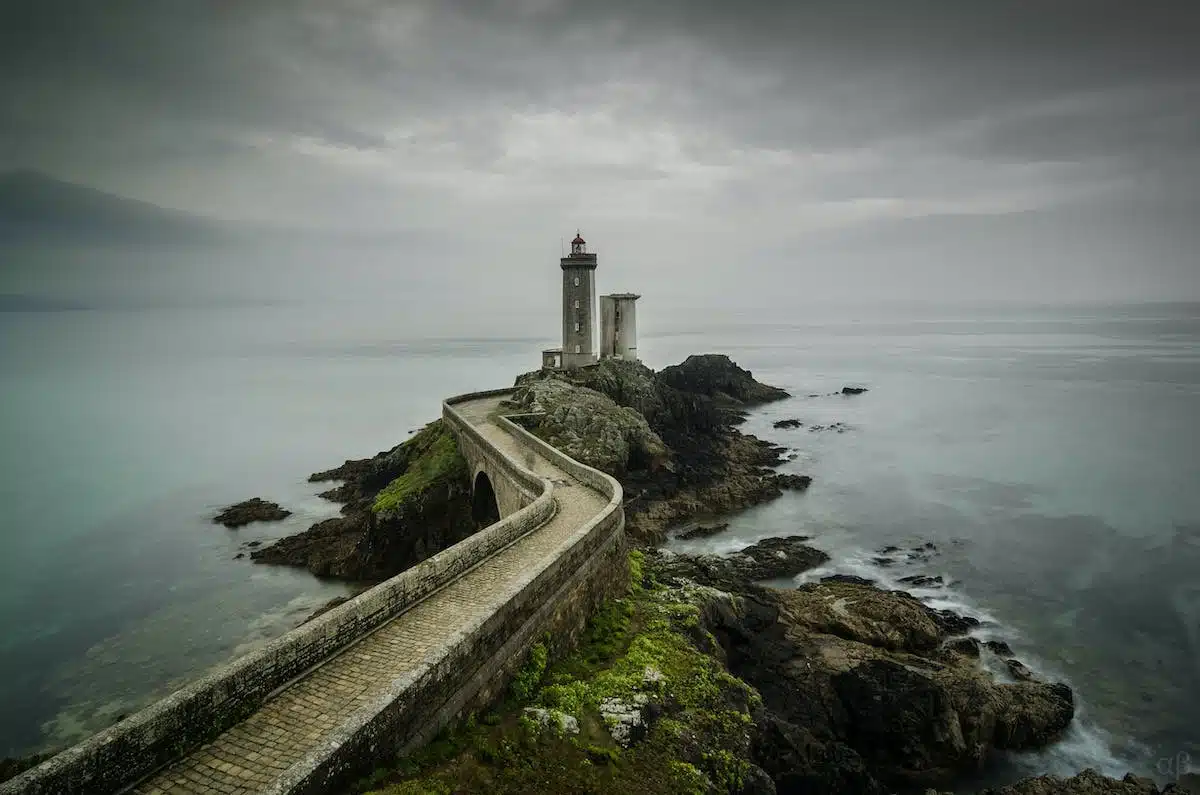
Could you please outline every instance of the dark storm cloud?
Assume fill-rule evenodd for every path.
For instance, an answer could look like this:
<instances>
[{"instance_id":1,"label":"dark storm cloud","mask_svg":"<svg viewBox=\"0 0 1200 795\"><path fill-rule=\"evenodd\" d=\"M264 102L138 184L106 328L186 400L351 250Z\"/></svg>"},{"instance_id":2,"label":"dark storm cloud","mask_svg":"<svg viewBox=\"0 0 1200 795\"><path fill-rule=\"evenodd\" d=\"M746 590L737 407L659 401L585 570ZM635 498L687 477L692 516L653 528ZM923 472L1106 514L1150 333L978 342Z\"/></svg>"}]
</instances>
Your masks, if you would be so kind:
<instances>
[{"instance_id":1,"label":"dark storm cloud","mask_svg":"<svg viewBox=\"0 0 1200 795\"><path fill-rule=\"evenodd\" d=\"M661 0L655 3L581 2L336 3L54 2L11 3L0 24L6 127L76 141L86 137L87 119L102 128L117 128L133 113L133 131L154 135L154 125L138 130L136 122L159 116L190 123L285 131L359 149L388 145L376 126L397 114L415 115L470 103L543 106L583 99L596 81L642 77L664 83L639 110L680 116L729 130L760 145L860 146L934 132L956 122L996 117L997 130L981 129L1003 155L1027 138L1035 151L1056 135L1078 151L1094 143L1124 146L1147 109L1137 105L1141 91L1172 104L1175 117L1157 121L1151 135L1168 143L1194 144L1197 67L1198 13L1190 2L1162 5L1084 0L1031 3L857 1L738 3ZM1092 93L1100 107L1024 110L1050 98ZM744 69L768 76L760 86L721 80L721 70ZM1110 133L1103 104L1111 93L1118 135Z\"/></svg>"},{"instance_id":2,"label":"dark storm cloud","mask_svg":"<svg viewBox=\"0 0 1200 795\"><path fill-rule=\"evenodd\" d=\"M787 251L815 229L865 228L855 246L865 252L910 238L887 231L912 219L969 216L1008 217L1013 234L1045 240L1044 214L1034 230L1027 214L1102 204L1105 234L1142 236L1176 256L1191 233L1172 210L1200 205L1200 56L1200 4L1181 2L906 0L729 3L712 0L525 0L220 2L29 0L0 9L0 165L32 166L167 204L228 216L361 228L413 227L450 228L469 222L481 237L521 239L539 230L592 217L646 264L667 252L660 238L689 229L699 260L711 257L713 270L743 239ZM919 225L968 247L977 239L998 247L1000 225L974 236L951 222ZM1088 230L1088 222L1071 215L1072 230ZM970 252L997 262L1002 251Z\"/></svg>"}]
</instances>

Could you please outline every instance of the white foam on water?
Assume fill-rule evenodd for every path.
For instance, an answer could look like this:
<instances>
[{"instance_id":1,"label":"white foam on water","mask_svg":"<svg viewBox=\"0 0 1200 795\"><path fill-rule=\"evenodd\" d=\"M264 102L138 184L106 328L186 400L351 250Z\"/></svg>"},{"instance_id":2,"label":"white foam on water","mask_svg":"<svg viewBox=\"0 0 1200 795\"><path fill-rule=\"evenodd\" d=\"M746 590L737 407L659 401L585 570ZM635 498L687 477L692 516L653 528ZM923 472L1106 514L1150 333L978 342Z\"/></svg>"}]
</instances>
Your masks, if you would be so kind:
<instances>
[{"instance_id":1,"label":"white foam on water","mask_svg":"<svg viewBox=\"0 0 1200 795\"><path fill-rule=\"evenodd\" d=\"M875 581L881 588L907 591L931 608L977 619L981 623L968 633L982 642L1000 641L1021 646L1022 634L973 602L965 592L957 588L948 573L936 571L936 561L898 560L888 566L880 566L874 559L881 557L880 553L859 548L848 548L836 551L829 562L795 577L797 585L818 581L833 574L847 574ZM1102 774L1119 778L1132 770L1139 775L1151 775L1113 751L1113 738L1087 720L1085 704L1079 695L1079 691L1068 678L1026 648L1022 648L1017 656L1031 670L1046 680L1063 682L1072 687L1076 705L1075 718L1060 740L1046 748L1031 752L1003 754L1001 761L1010 765L1021 777L1045 774L1071 776L1089 767ZM1012 682L1013 678L998 655L985 653L979 658L985 669L1000 681ZM933 576L940 574L948 585L937 587L915 587L899 579L914 574ZM1139 746L1127 743L1138 750L1137 756L1148 757Z\"/></svg>"},{"instance_id":2,"label":"white foam on water","mask_svg":"<svg viewBox=\"0 0 1200 795\"><path fill-rule=\"evenodd\" d=\"M1037 751L1007 754L1008 759L1021 773L1022 777L1046 774L1069 777L1089 767L1104 775L1120 779L1134 767L1113 752L1111 738L1102 730L1086 721L1080 714L1078 702L1075 719L1059 741L1048 747Z\"/></svg>"}]
</instances>

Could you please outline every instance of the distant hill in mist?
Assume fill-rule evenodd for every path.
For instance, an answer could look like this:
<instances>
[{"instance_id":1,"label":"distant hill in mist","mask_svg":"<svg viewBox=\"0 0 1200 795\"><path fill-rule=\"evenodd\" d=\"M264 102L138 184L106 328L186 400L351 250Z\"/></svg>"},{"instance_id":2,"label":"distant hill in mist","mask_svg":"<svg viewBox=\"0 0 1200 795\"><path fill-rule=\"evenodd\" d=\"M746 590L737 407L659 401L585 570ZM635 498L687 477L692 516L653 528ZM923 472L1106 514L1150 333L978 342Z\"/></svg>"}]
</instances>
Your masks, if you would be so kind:
<instances>
[{"instance_id":1,"label":"distant hill in mist","mask_svg":"<svg viewBox=\"0 0 1200 795\"><path fill-rule=\"evenodd\" d=\"M202 243L219 241L225 237L221 224L174 210L108 193L78 184L59 180L29 169L0 173L0 243L108 243L117 244L140 243Z\"/></svg>"}]
</instances>

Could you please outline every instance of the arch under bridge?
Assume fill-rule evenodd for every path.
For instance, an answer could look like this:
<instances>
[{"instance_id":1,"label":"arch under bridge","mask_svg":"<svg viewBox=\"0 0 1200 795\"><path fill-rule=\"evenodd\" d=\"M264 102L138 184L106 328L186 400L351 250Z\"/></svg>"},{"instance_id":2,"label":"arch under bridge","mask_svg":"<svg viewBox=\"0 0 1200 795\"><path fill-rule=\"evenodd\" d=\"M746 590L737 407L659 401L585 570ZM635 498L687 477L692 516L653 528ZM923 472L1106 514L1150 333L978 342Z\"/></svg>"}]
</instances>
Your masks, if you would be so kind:
<instances>
[{"instance_id":1,"label":"arch under bridge","mask_svg":"<svg viewBox=\"0 0 1200 795\"><path fill-rule=\"evenodd\" d=\"M443 417L471 468L474 512L497 520L470 537L208 675L0 786L0 795L131 792L146 795L165 793L323 793L343 785L427 740L466 711L484 705L500 693L534 639L547 632L564 639L579 631L598 603L623 586L624 522L621 487L615 480L560 453L504 416L502 406L509 390L468 394L443 402Z\"/></svg>"}]
</instances>

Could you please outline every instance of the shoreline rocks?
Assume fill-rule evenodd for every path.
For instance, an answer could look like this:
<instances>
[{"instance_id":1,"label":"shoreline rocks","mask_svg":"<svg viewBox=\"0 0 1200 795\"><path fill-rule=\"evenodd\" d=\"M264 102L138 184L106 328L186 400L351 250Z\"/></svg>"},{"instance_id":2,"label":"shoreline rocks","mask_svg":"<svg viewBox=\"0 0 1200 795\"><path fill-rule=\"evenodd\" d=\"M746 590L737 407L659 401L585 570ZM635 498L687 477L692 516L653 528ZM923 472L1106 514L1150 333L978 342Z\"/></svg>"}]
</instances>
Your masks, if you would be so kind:
<instances>
[{"instance_id":1,"label":"shoreline rocks","mask_svg":"<svg viewBox=\"0 0 1200 795\"><path fill-rule=\"evenodd\" d=\"M282 508L276 503L267 501L256 497L227 507L218 513L212 521L231 529L236 529L254 522L280 521L290 516L292 512Z\"/></svg>"},{"instance_id":2,"label":"shoreline rocks","mask_svg":"<svg viewBox=\"0 0 1200 795\"><path fill-rule=\"evenodd\" d=\"M761 765L777 781L841 781L842 791L883 793L891 788L936 785L979 767L993 750L1025 750L1044 746L1061 735L1074 717L1074 698L1067 685L1029 679L1014 683L997 683L970 652L971 640L959 634L969 620L930 608L904 591L887 591L849 578L828 579L787 591L756 585L754 573L733 556L719 563L706 556L669 555L661 552L646 557L654 575L672 586L686 588L689 581L722 589L729 595L705 612L707 630L718 640L730 672L761 692L764 715L759 718ZM768 539L757 546L768 551L800 539Z\"/></svg>"},{"instance_id":3,"label":"shoreline rocks","mask_svg":"<svg viewBox=\"0 0 1200 795\"><path fill-rule=\"evenodd\" d=\"M1196 776L1181 776L1179 781L1171 783L1160 789L1153 780L1130 773L1120 779L1108 778L1090 768L1068 778L1051 775L1043 775L1024 779L1012 785L996 789L985 789L977 795L1200 795L1200 780L1186 781ZM951 795L948 793L938 793L931 790L925 795Z\"/></svg>"},{"instance_id":4,"label":"shoreline rocks","mask_svg":"<svg viewBox=\"0 0 1200 795\"><path fill-rule=\"evenodd\" d=\"M774 472L788 450L736 430L746 408L790 396L786 391L763 384L723 355L704 354L656 373L640 363L605 359L593 367L564 371L538 370L518 377L512 403L525 409L547 412L530 430L571 454L617 477L625 490L627 533L638 543L653 545L665 541L668 528L697 516L727 513L778 498L785 490L803 490L812 481L804 476ZM587 402L593 411L572 409L580 400ZM638 414L646 425L635 422Z\"/></svg>"},{"instance_id":5,"label":"shoreline rocks","mask_svg":"<svg viewBox=\"0 0 1200 795\"><path fill-rule=\"evenodd\" d=\"M704 586L727 590L745 589L758 582L791 577L827 562L830 557L825 553L803 543L809 539L803 535L785 538L770 538L727 556L675 554L660 550L652 551L657 569L668 577L689 580Z\"/></svg>"},{"instance_id":6,"label":"shoreline rocks","mask_svg":"<svg viewBox=\"0 0 1200 795\"><path fill-rule=\"evenodd\" d=\"M634 593L673 602L668 616L678 638L658 637L637 647L639 656L681 653L677 641L710 657L717 687L699 715L729 708L730 694L747 693L729 714L745 715L714 756L711 746L693 759L675 749L671 763L697 787L718 769L700 763L725 755L736 762L729 792L837 792L882 795L900 788L935 786L980 767L994 751L1039 749L1059 737L1074 717L1074 696L1067 685L1040 681L1002 642L969 638L978 620L930 607L906 592L884 590L865 578L835 574L794 589L780 590L759 583L793 577L829 561L828 555L797 536L765 539L729 556L673 554L651 548ZM788 396L786 392L759 383L725 357L705 355L656 373L638 363L610 360L576 371L540 371L518 377L512 404L541 414L530 429L568 453L617 476L626 490L627 530L634 541L651 546L665 539L666 529L681 520L744 508L811 485L809 477L775 472L785 450L736 430L747 406ZM322 495L346 503L343 517L316 524L310 531L252 554L262 562L275 554L336 576L386 571L422 554L379 556L378 548L456 522L463 485L450 476L420 494L435 495L422 517L409 501L379 512L379 496L413 470L428 451L424 431L414 437L422 451L404 446L312 476L314 480L345 480ZM643 667L616 677L600 668L592 674L634 689L601 697L594 680L552 683L557 700L520 712L546 736L596 737L597 714L607 747L586 746L593 762L636 751L663 725L680 722L680 707L663 687L679 666ZM1043 784L1043 777L999 791L1005 795L1049 795L1053 793L1127 792L1122 789L1069 789L1073 784ZM937 549L927 544L907 550L891 546L878 551L880 566L908 559L927 562ZM611 653L613 633L628 632L628 613L599 614L603 629L592 636ZM999 682L982 666L981 648L999 655L1016 682ZM698 539L727 529L721 524L691 527L677 537ZM943 578L914 575L904 585L940 588ZM591 719L569 709L585 698L597 701ZM840 395L862 395L866 387L844 387ZM796 419L776 427L803 427ZM690 699L709 691L688 689Z\"/></svg>"},{"instance_id":7,"label":"shoreline rocks","mask_svg":"<svg viewBox=\"0 0 1200 795\"><path fill-rule=\"evenodd\" d=\"M690 528L678 533L675 538L681 540L691 540L710 537L724 531L729 528L729 522L712 525L700 525Z\"/></svg>"},{"instance_id":8,"label":"shoreline rocks","mask_svg":"<svg viewBox=\"0 0 1200 795\"><path fill-rule=\"evenodd\" d=\"M306 530L250 552L253 562L303 567L319 577L371 582L382 581L479 530L471 512L469 475L452 437L438 419L402 443L369 459L346 461L342 466L312 475L310 482L344 479L344 484L323 493L325 497L348 500L342 510L343 516L319 521Z\"/></svg>"}]
</instances>

